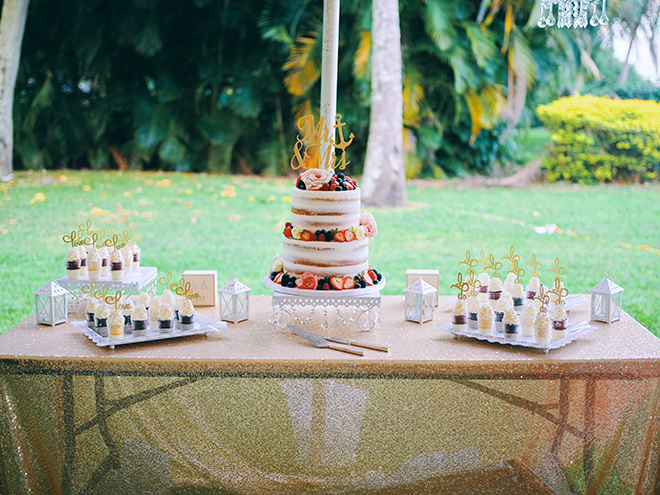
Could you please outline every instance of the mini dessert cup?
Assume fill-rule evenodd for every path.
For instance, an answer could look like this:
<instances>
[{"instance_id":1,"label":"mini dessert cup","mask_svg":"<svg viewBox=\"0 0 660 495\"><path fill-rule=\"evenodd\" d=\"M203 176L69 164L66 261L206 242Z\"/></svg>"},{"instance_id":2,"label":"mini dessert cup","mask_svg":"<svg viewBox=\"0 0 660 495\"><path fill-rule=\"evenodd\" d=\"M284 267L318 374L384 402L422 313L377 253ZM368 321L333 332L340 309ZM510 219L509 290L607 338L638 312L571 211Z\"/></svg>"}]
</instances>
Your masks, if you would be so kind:
<instances>
[{"instance_id":1,"label":"mini dessert cup","mask_svg":"<svg viewBox=\"0 0 660 495\"><path fill-rule=\"evenodd\" d=\"M100 273L101 277L104 277L109 275L109 258L107 254L104 254L101 260L101 268Z\"/></svg>"},{"instance_id":2,"label":"mini dessert cup","mask_svg":"<svg viewBox=\"0 0 660 495\"><path fill-rule=\"evenodd\" d=\"M80 264L80 276L83 277L87 276L88 272L87 265L87 257L85 253L85 257L81 257Z\"/></svg>"},{"instance_id":3,"label":"mini dessert cup","mask_svg":"<svg viewBox=\"0 0 660 495\"><path fill-rule=\"evenodd\" d=\"M174 330L174 318L170 319L162 320L159 317L157 321L158 329L159 333L172 333Z\"/></svg>"},{"instance_id":4,"label":"mini dessert cup","mask_svg":"<svg viewBox=\"0 0 660 495\"><path fill-rule=\"evenodd\" d=\"M504 314L503 323L503 329L505 337L512 337L519 333L520 329L520 319L512 308L508 308Z\"/></svg>"},{"instance_id":5,"label":"mini dessert cup","mask_svg":"<svg viewBox=\"0 0 660 495\"><path fill-rule=\"evenodd\" d=\"M123 260L118 262L110 262L110 272L112 280L116 280L121 281L124 277L124 264Z\"/></svg>"},{"instance_id":6,"label":"mini dessert cup","mask_svg":"<svg viewBox=\"0 0 660 495\"><path fill-rule=\"evenodd\" d=\"M490 318L485 320L479 320L478 323L478 329L480 334L485 335L492 335L492 332L493 322Z\"/></svg>"},{"instance_id":7,"label":"mini dessert cup","mask_svg":"<svg viewBox=\"0 0 660 495\"><path fill-rule=\"evenodd\" d=\"M99 280L101 276L101 265L100 267L101 262L99 261L89 261L88 270L88 276L90 280Z\"/></svg>"},{"instance_id":8,"label":"mini dessert cup","mask_svg":"<svg viewBox=\"0 0 660 495\"><path fill-rule=\"evenodd\" d=\"M504 312L495 311L494 313L495 317L495 330L499 332L503 332L504 331L503 320Z\"/></svg>"},{"instance_id":9,"label":"mini dessert cup","mask_svg":"<svg viewBox=\"0 0 660 495\"><path fill-rule=\"evenodd\" d=\"M132 319L130 314L125 314L124 317L124 333L127 334L132 334Z\"/></svg>"},{"instance_id":10,"label":"mini dessert cup","mask_svg":"<svg viewBox=\"0 0 660 495\"><path fill-rule=\"evenodd\" d=\"M90 329L95 330L95 316L93 312L87 312L86 310L86 320L87 324Z\"/></svg>"},{"instance_id":11,"label":"mini dessert cup","mask_svg":"<svg viewBox=\"0 0 660 495\"><path fill-rule=\"evenodd\" d=\"M452 316L452 325L454 330L461 331L465 331L467 327L467 315L463 314L455 314L453 315Z\"/></svg>"},{"instance_id":12,"label":"mini dessert cup","mask_svg":"<svg viewBox=\"0 0 660 495\"><path fill-rule=\"evenodd\" d=\"M490 291L489 289L488 294L488 303L493 309L501 297L502 296L502 292L501 290L497 291Z\"/></svg>"},{"instance_id":13,"label":"mini dessert cup","mask_svg":"<svg viewBox=\"0 0 660 495\"><path fill-rule=\"evenodd\" d=\"M478 313L474 312L469 312L468 315L468 327L472 329L477 329L478 327Z\"/></svg>"},{"instance_id":14,"label":"mini dessert cup","mask_svg":"<svg viewBox=\"0 0 660 495\"><path fill-rule=\"evenodd\" d=\"M178 309L174 309L175 316L174 319L174 323L175 329L181 329L180 316L179 311Z\"/></svg>"},{"instance_id":15,"label":"mini dessert cup","mask_svg":"<svg viewBox=\"0 0 660 495\"><path fill-rule=\"evenodd\" d=\"M525 336L534 336L534 320L536 315L536 311L530 312L532 311L526 313L525 309L523 307L523 311L521 314L521 320L522 334Z\"/></svg>"},{"instance_id":16,"label":"mini dessert cup","mask_svg":"<svg viewBox=\"0 0 660 495\"><path fill-rule=\"evenodd\" d=\"M132 333L133 337L141 337L147 335L148 325L148 320L141 320L131 319Z\"/></svg>"},{"instance_id":17,"label":"mini dessert cup","mask_svg":"<svg viewBox=\"0 0 660 495\"><path fill-rule=\"evenodd\" d=\"M108 337L108 318L98 318L98 316L95 316L95 330L100 336L104 337Z\"/></svg>"},{"instance_id":18,"label":"mini dessert cup","mask_svg":"<svg viewBox=\"0 0 660 495\"><path fill-rule=\"evenodd\" d=\"M535 337L535 341L540 344L549 344L551 340L551 335L550 328L547 316L542 315L540 319L537 315L534 326Z\"/></svg>"},{"instance_id":19,"label":"mini dessert cup","mask_svg":"<svg viewBox=\"0 0 660 495\"><path fill-rule=\"evenodd\" d=\"M74 260L66 262L67 268L67 276L69 280L76 280L80 278L80 274L81 260Z\"/></svg>"},{"instance_id":20,"label":"mini dessert cup","mask_svg":"<svg viewBox=\"0 0 660 495\"><path fill-rule=\"evenodd\" d=\"M523 297L513 297L513 300L514 310L519 311L521 311L523 307L525 302L525 298Z\"/></svg>"},{"instance_id":21,"label":"mini dessert cup","mask_svg":"<svg viewBox=\"0 0 660 495\"><path fill-rule=\"evenodd\" d=\"M488 285L482 285L479 289L478 298L480 302L484 303L488 302Z\"/></svg>"},{"instance_id":22,"label":"mini dessert cup","mask_svg":"<svg viewBox=\"0 0 660 495\"><path fill-rule=\"evenodd\" d=\"M562 339L567 336L567 319L557 320L551 319L552 335L553 340L557 341Z\"/></svg>"},{"instance_id":23,"label":"mini dessert cup","mask_svg":"<svg viewBox=\"0 0 660 495\"><path fill-rule=\"evenodd\" d=\"M133 255L133 259L132 270L136 272L138 272L140 267L140 253L134 252Z\"/></svg>"},{"instance_id":24,"label":"mini dessert cup","mask_svg":"<svg viewBox=\"0 0 660 495\"><path fill-rule=\"evenodd\" d=\"M504 331L505 336L514 336L514 335L519 333L520 327L521 326L517 323L503 323Z\"/></svg>"},{"instance_id":25,"label":"mini dessert cup","mask_svg":"<svg viewBox=\"0 0 660 495\"><path fill-rule=\"evenodd\" d=\"M124 335L124 326L123 322L118 324L116 322L112 322L109 327L109 335L108 335L110 340L119 340L123 339Z\"/></svg>"},{"instance_id":26,"label":"mini dessert cup","mask_svg":"<svg viewBox=\"0 0 660 495\"><path fill-rule=\"evenodd\" d=\"M180 327L181 331L185 331L194 330L195 325L194 320L194 314L192 315L185 315L179 314L180 322Z\"/></svg>"}]
</instances>

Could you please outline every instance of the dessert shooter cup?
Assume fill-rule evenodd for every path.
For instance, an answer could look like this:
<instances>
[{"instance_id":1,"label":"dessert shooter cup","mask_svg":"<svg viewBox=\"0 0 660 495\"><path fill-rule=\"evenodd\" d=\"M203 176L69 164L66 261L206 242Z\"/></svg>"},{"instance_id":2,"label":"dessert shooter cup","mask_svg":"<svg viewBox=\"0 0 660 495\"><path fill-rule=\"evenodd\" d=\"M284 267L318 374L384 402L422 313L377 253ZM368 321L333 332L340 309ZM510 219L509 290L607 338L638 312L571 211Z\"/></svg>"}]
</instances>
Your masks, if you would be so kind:
<instances>
[{"instance_id":1,"label":"dessert shooter cup","mask_svg":"<svg viewBox=\"0 0 660 495\"><path fill-rule=\"evenodd\" d=\"M174 330L174 321L173 319L165 320L161 320L160 318L156 321L158 321L158 329L160 333L172 333Z\"/></svg>"},{"instance_id":2,"label":"dessert shooter cup","mask_svg":"<svg viewBox=\"0 0 660 495\"><path fill-rule=\"evenodd\" d=\"M112 280L119 280L117 281L123 280L124 276L124 263L122 262L111 262L110 271Z\"/></svg>"},{"instance_id":3,"label":"dessert shooter cup","mask_svg":"<svg viewBox=\"0 0 660 495\"><path fill-rule=\"evenodd\" d=\"M548 325L542 326L535 326L535 341L540 344L549 344L551 340L551 336L550 329Z\"/></svg>"},{"instance_id":4,"label":"dessert shooter cup","mask_svg":"<svg viewBox=\"0 0 660 495\"><path fill-rule=\"evenodd\" d=\"M452 325L454 330L461 331L465 331L467 327L467 315L463 314L458 314L460 315L452 315Z\"/></svg>"},{"instance_id":5,"label":"dessert shooter cup","mask_svg":"<svg viewBox=\"0 0 660 495\"><path fill-rule=\"evenodd\" d=\"M79 279L80 275L80 270L81 264L80 260L76 260L72 261L66 261L67 269L67 276L69 280L75 280Z\"/></svg>"},{"instance_id":6,"label":"dessert shooter cup","mask_svg":"<svg viewBox=\"0 0 660 495\"><path fill-rule=\"evenodd\" d=\"M131 316L130 314L128 315L123 315L124 317L124 333L127 334L132 334L132 325Z\"/></svg>"},{"instance_id":7,"label":"dessert shooter cup","mask_svg":"<svg viewBox=\"0 0 660 495\"><path fill-rule=\"evenodd\" d=\"M522 333L525 336L534 336L534 317L530 318L521 317L521 321Z\"/></svg>"},{"instance_id":8,"label":"dessert shooter cup","mask_svg":"<svg viewBox=\"0 0 660 495\"><path fill-rule=\"evenodd\" d=\"M137 320L133 319L131 322L133 336L136 337L146 336L148 327L148 320Z\"/></svg>"},{"instance_id":9,"label":"dessert shooter cup","mask_svg":"<svg viewBox=\"0 0 660 495\"><path fill-rule=\"evenodd\" d=\"M179 311L180 310L176 309L174 311L175 314L174 319L174 323L175 329L181 329L180 316Z\"/></svg>"},{"instance_id":10,"label":"dessert shooter cup","mask_svg":"<svg viewBox=\"0 0 660 495\"><path fill-rule=\"evenodd\" d=\"M468 315L468 327L472 329L478 329L478 313L476 312L469 312Z\"/></svg>"},{"instance_id":11,"label":"dessert shooter cup","mask_svg":"<svg viewBox=\"0 0 660 495\"><path fill-rule=\"evenodd\" d=\"M488 285L483 285L479 288L478 297L478 298L480 302L484 303L488 302Z\"/></svg>"},{"instance_id":12,"label":"dessert shooter cup","mask_svg":"<svg viewBox=\"0 0 660 495\"><path fill-rule=\"evenodd\" d=\"M194 330L194 314L189 316L179 314L180 322L180 327L181 331L185 331Z\"/></svg>"},{"instance_id":13,"label":"dessert shooter cup","mask_svg":"<svg viewBox=\"0 0 660 495\"><path fill-rule=\"evenodd\" d=\"M108 337L108 318L99 318L95 316L95 330L100 336L104 337Z\"/></svg>"},{"instance_id":14,"label":"dessert shooter cup","mask_svg":"<svg viewBox=\"0 0 660 495\"><path fill-rule=\"evenodd\" d=\"M494 308L496 304L501 297L502 293L502 291L489 291L488 294L488 302L491 307Z\"/></svg>"},{"instance_id":15,"label":"dessert shooter cup","mask_svg":"<svg viewBox=\"0 0 660 495\"><path fill-rule=\"evenodd\" d=\"M500 312L496 311L494 312L495 318L495 330L499 332L503 332L504 331L504 327L503 320L504 312Z\"/></svg>"},{"instance_id":16,"label":"dessert shooter cup","mask_svg":"<svg viewBox=\"0 0 660 495\"><path fill-rule=\"evenodd\" d=\"M559 320L551 320L552 332L552 337L555 341L563 339L567 336L567 319Z\"/></svg>"},{"instance_id":17,"label":"dessert shooter cup","mask_svg":"<svg viewBox=\"0 0 660 495\"><path fill-rule=\"evenodd\" d=\"M109 339L112 340L119 340L123 339L124 333L124 324L113 324L111 323L109 327Z\"/></svg>"},{"instance_id":18,"label":"dessert shooter cup","mask_svg":"<svg viewBox=\"0 0 660 495\"><path fill-rule=\"evenodd\" d=\"M101 261L88 261L88 275L90 280L99 280L101 276Z\"/></svg>"},{"instance_id":19,"label":"dessert shooter cup","mask_svg":"<svg viewBox=\"0 0 660 495\"><path fill-rule=\"evenodd\" d=\"M103 277L108 276L109 272L109 258L107 255L101 259L101 271L100 275Z\"/></svg>"},{"instance_id":20,"label":"dessert shooter cup","mask_svg":"<svg viewBox=\"0 0 660 495\"><path fill-rule=\"evenodd\" d=\"M517 323L504 323L503 326L505 336L509 336L510 337L515 335L515 334L519 333L520 327L521 326Z\"/></svg>"},{"instance_id":21,"label":"dessert shooter cup","mask_svg":"<svg viewBox=\"0 0 660 495\"><path fill-rule=\"evenodd\" d=\"M86 320L87 324L90 329L95 330L95 317L94 313L86 312Z\"/></svg>"},{"instance_id":22,"label":"dessert shooter cup","mask_svg":"<svg viewBox=\"0 0 660 495\"><path fill-rule=\"evenodd\" d=\"M478 323L478 329L480 334L485 335L492 335L492 329L493 325L491 320L479 320Z\"/></svg>"},{"instance_id":23,"label":"dessert shooter cup","mask_svg":"<svg viewBox=\"0 0 660 495\"><path fill-rule=\"evenodd\" d=\"M138 253L133 253L133 259L132 270L138 272L140 267L140 254Z\"/></svg>"},{"instance_id":24,"label":"dessert shooter cup","mask_svg":"<svg viewBox=\"0 0 660 495\"><path fill-rule=\"evenodd\" d=\"M80 276L87 276L88 271L87 268L87 257L86 252L84 256L85 257L81 256L80 265Z\"/></svg>"},{"instance_id":25,"label":"dessert shooter cup","mask_svg":"<svg viewBox=\"0 0 660 495\"><path fill-rule=\"evenodd\" d=\"M523 306L524 306L525 298L523 297L513 297L514 310L518 311L522 310Z\"/></svg>"}]
</instances>

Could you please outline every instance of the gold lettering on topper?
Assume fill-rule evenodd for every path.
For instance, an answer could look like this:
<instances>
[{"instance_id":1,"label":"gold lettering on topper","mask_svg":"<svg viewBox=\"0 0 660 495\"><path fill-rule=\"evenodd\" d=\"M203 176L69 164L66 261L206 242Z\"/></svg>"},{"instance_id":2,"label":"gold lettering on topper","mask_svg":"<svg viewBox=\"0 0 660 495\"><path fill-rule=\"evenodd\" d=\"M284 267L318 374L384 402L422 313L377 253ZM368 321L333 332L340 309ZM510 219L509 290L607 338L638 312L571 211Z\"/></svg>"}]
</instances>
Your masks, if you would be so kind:
<instances>
[{"instance_id":1,"label":"gold lettering on topper","mask_svg":"<svg viewBox=\"0 0 660 495\"><path fill-rule=\"evenodd\" d=\"M176 294L190 300L197 299L201 297L199 293L193 291L191 283L187 281L182 277L180 281L178 286L175 291Z\"/></svg>"},{"instance_id":2,"label":"gold lettering on topper","mask_svg":"<svg viewBox=\"0 0 660 495\"><path fill-rule=\"evenodd\" d=\"M315 168L335 169L339 167L341 171L351 162L346 160L346 148L353 142L354 134L350 134L348 141L344 139L342 127L347 124L341 122L341 115L337 113L333 127L339 133L339 140L337 144L329 135L328 128L325 123L323 116L315 126L313 114L298 119L297 126L304 136L298 135L294 148L294 155L291 160L291 167L295 170L301 168L305 170ZM324 142L329 144L323 156L321 156L321 149ZM341 159L337 162L336 149L341 150Z\"/></svg>"}]
</instances>

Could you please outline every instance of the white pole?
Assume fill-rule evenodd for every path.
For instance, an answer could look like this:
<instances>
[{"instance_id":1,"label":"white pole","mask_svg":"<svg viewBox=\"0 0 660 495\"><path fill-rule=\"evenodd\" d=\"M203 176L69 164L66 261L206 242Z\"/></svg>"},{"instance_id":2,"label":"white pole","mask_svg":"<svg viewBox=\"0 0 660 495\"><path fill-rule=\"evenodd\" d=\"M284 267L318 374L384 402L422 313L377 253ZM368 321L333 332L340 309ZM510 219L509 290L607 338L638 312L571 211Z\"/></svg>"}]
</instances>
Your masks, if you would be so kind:
<instances>
[{"instance_id":1,"label":"white pole","mask_svg":"<svg viewBox=\"0 0 660 495\"><path fill-rule=\"evenodd\" d=\"M320 115L324 120L325 125L328 130L328 135L334 142L334 130L333 126L336 113L337 77L338 56L339 24L340 0L324 0L323 37L322 69L321 76L321 92ZM329 143L322 143L320 150L323 158L326 154ZM324 167L320 162L318 167Z\"/></svg>"}]
</instances>

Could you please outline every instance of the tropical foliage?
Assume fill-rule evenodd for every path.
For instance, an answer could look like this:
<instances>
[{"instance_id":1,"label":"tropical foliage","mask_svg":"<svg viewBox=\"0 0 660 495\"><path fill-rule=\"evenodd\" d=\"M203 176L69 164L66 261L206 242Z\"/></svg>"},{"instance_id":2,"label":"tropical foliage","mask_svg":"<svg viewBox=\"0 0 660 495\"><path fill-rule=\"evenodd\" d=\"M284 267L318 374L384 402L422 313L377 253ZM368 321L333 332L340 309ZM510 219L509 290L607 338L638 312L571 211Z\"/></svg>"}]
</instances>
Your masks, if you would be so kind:
<instances>
[{"instance_id":1,"label":"tropical foliage","mask_svg":"<svg viewBox=\"0 0 660 495\"><path fill-rule=\"evenodd\" d=\"M318 113L320 79L322 3L305 0L201 0L185 1L133 0L69 2L62 0L32 0L24 38L14 109L16 168L100 168L107 167L226 172L237 171L276 174L286 173L298 117L309 112ZM534 106L557 96L557 69L565 54L547 33L529 25L533 3L525 0L399 0L404 64L404 143L408 176L460 174L470 171L484 172L512 151L511 135L519 121L530 122ZM356 138L350 150L353 158L350 173L360 173L367 140L370 90L371 0L343 0L341 15L338 110ZM575 70L579 72L589 59L587 49L576 59Z\"/></svg>"},{"instance_id":2,"label":"tropical foliage","mask_svg":"<svg viewBox=\"0 0 660 495\"><path fill-rule=\"evenodd\" d=\"M590 96L559 99L551 104L538 107L537 112L547 128L551 130L554 146L542 165L547 169L549 181L566 180L582 183L602 182L623 179L635 181L653 179L660 173L660 104L652 101L626 100L615 100Z\"/></svg>"}]
</instances>

